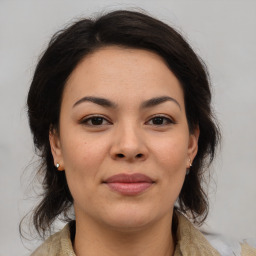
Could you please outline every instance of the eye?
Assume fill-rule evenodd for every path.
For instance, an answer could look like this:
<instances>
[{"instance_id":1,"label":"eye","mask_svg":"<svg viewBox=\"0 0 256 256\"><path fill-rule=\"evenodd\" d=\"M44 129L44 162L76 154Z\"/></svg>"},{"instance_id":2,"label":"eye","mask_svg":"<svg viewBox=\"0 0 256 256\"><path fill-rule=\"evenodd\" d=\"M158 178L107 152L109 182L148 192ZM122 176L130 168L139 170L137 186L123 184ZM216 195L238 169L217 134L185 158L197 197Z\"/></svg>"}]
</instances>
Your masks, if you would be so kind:
<instances>
[{"instance_id":1,"label":"eye","mask_svg":"<svg viewBox=\"0 0 256 256\"><path fill-rule=\"evenodd\" d=\"M174 124L175 122L170 118L163 116L155 116L152 118L148 121L147 120L147 124L153 125L156 126L161 126L170 124Z\"/></svg>"},{"instance_id":2,"label":"eye","mask_svg":"<svg viewBox=\"0 0 256 256\"><path fill-rule=\"evenodd\" d=\"M108 120L101 116L90 116L92 117L85 118L82 120L81 121L82 124L90 126L95 126L108 125L111 123Z\"/></svg>"}]
</instances>

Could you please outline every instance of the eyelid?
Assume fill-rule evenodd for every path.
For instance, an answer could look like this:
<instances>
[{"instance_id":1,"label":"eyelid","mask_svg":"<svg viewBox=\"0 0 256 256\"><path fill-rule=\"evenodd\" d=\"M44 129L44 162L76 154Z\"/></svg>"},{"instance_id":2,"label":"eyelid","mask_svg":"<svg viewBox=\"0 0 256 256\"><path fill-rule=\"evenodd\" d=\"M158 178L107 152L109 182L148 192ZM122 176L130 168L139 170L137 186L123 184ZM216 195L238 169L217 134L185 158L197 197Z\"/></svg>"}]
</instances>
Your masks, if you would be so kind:
<instances>
[{"instance_id":1,"label":"eyelid","mask_svg":"<svg viewBox=\"0 0 256 256\"><path fill-rule=\"evenodd\" d=\"M79 123L87 126L96 127L100 127L100 126L113 124L109 119L102 115L98 114L93 114L84 117L79 120ZM148 124L153 119L158 117L167 120L167 124L151 124L154 126L164 126L169 125L176 124L176 122L173 118L168 115L162 114L156 114L152 116L144 123ZM105 121L107 121L107 124L101 124L97 125L89 124L87 122L95 117L99 117L103 119L103 123Z\"/></svg>"},{"instance_id":2,"label":"eyelid","mask_svg":"<svg viewBox=\"0 0 256 256\"><path fill-rule=\"evenodd\" d=\"M93 127L97 127L97 126L99 127L105 125L105 124L98 125L88 124L86 123L87 121L93 119L91 118L99 117L103 119L109 123L106 125L112 124L106 117L98 114L91 114L93 115L89 115L84 117L80 119L79 123L85 125Z\"/></svg>"},{"instance_id":3,"label":"eyelid","mask_svg":"<svg viewBox=\"0 0 256 256\"><path fill-rule=\"evenodd\" d=\"M167 120L168 120L168 124L164 124L158 125L154 124L156 125L152 124L155 126L162 126L167 125L176 124L176 122L173 118L168 115L160 114L156 114L152 116L145 122L147 123L153 119L158 117L163 118Z\"/></svg>"}]
</instances>

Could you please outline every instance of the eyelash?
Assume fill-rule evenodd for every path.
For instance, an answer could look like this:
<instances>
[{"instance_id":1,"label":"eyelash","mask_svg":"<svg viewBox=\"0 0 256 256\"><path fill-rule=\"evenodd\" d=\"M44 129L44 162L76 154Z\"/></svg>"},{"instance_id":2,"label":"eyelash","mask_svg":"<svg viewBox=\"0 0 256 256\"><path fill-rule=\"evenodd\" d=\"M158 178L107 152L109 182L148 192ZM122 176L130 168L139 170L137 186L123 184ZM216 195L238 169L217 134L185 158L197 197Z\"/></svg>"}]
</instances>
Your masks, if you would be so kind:
<instances>
[{"instance_id":1,"label":"eyelash","mask_svg":"<svg viewBox=\"0 0 256 256\"><path fill-rule=\"evenodd\" d=\"M95 118L99 118L103 120L103 121L107 121L108 123L107 125L113 124L105 118L99 115L95 115L86 118L80 121L81 124L93 127L93 126L96 127L98 126L99 127L105 124L88 124L88 122L93 120ZM152 117L145 123L147 124L148 122L154 120L152 119L160 118L165 120L165 124L151 124L154 126L163 126L172 124L176 124L176 122L172 119L169 117L168 117L161 115L157 115Z\"/></svg>"},{"instance_id":2,"label":"eyelash","mask_svg":"<svg viewBox=\"0 0 256 256\"><path fill-rule=\"evenodd\" d=\"M97 125L89 124L87 123L90 121L91 121L95 118L100 118L108 122L108 124L110 124L112 123L105 118L99 115L93 115L95 116L91 116L87 118L83 119L82 119L80 123L88 126L100 126L104 124Z\"/></svg>"},{"instance_id":3,"label":"eyelash","mask_svg":"<svg viewBox=\"0 0 256 256\"><path fill-rule=\"evenodd\" d=\"M152 117L149 119L150 120L145 123L149 123L147 122L152 121L153 119L160 118L165 120L165 124L159 124L161 125L153 124L151 125L158 126L162 126L166 125L175 124L175 121L169 117L168 117L161 115L157 115Z\"/></svg>"}]
</instances>

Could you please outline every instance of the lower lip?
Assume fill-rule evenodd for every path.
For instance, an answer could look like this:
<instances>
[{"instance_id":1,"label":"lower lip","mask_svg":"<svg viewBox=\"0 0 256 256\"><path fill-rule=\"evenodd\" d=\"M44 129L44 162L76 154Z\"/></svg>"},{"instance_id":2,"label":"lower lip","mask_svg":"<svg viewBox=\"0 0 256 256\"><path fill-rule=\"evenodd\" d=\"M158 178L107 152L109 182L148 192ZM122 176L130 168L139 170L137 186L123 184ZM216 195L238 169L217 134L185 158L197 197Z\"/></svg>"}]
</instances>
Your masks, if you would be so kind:
<instances>
[{"instance_id":1,"label":"lower lip","mask_svg":"<svg viewBox=\"0 0 256 256\"><path fill-rule=\"evenodd\" d=\"M106 183L107 186L112 190L120 193L124 195L137 195L143 192L149 188L153 185L153 183L143 182L139 182L135 183Z\"/></svg>"}]
</instances>

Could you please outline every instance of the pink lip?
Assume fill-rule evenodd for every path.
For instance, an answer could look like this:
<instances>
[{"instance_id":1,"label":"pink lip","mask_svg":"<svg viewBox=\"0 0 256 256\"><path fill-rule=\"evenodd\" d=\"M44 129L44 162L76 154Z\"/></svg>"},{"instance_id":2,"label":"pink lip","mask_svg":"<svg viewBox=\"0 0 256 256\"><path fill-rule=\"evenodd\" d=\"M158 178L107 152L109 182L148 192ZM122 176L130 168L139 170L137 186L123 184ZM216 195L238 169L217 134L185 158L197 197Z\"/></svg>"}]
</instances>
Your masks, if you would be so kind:
<instances>
[{"instance_id":1,"label":"pink lip","mask_svg":"<svg viewBox=\"0 0 256 256\"><path fill-rule=\"evenodd\" d=\"M112 190L120 193L124 195L136 195L141 193L146 190L150 187L155 183L152 179L147 176L143 174L137 173L129 175L130 174L120 174L112 176L105 180L104 183Z\"/></svg>"}]
</instances>

